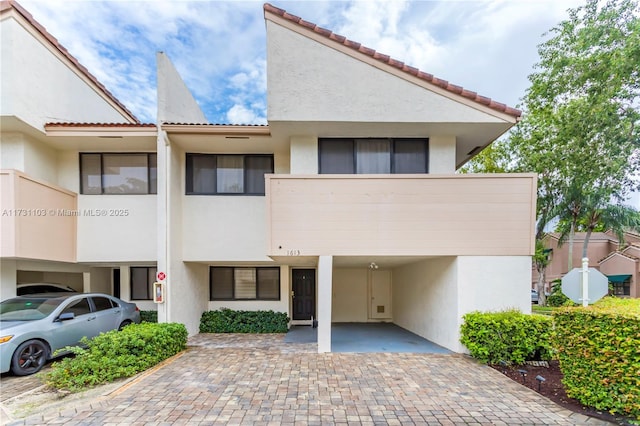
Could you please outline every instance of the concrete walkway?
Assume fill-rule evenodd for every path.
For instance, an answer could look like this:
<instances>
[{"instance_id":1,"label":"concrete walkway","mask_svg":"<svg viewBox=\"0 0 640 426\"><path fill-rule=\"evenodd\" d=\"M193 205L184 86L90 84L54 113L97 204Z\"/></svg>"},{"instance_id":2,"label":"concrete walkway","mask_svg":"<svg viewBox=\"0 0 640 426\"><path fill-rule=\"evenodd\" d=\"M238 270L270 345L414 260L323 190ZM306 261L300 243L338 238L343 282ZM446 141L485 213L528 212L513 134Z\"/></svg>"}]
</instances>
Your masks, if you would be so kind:
<instances>
[{"instance_id":1,"label":"concrete walkway","mask_svg":"<svg viewBox=\"0 0 640 426\"><path fill-rule=\"evenodd\" d=\"M252 425L306 424L311 425L344 424L412 424L457 425L466 424L525 425L603 425L607 423L568 411L488 367L480 365L465 356L453 354L390 353L316 353L316 345L311 343L285 344L283 335L231 335L199 335L191 338L189 350L154 371L140 376L108 394L95 397L9 423L13 425L24 424L105 425L243 424Z\"/></svg>"}]
</instances>

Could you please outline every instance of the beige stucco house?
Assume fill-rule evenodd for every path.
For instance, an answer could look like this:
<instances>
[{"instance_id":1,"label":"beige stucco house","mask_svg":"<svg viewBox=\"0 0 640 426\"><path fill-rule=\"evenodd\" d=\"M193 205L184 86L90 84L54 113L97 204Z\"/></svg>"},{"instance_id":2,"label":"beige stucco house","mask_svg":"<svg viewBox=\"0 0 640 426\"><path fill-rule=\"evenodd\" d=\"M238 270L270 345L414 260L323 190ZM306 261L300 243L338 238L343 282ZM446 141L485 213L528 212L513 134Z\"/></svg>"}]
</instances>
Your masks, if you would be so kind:
<instances>
[{"instance_id":1,"label":"beige stucco house","mask_svg":"<svg viewBox=\"0 0 640 426\"><path fill-rule=\"evenodd\" d=\"M2 55L28 49L32 62L22 62L6 73L2 63L2 210L32 210L46 214L2 217L2 299L14 295L16 282L73 278L77 289L110 292L139 304L142 309L157 309L160 321L183 322L191 333L197 333L201 312L221 308L286 311L293 324L308 324L312 318L318 320L318 351L330 351L332 322L392 322L453 351L464 351L458 339L462 315L470 311L515 308L530 312L528 291L534 242L536 179L532 174L459 175L455 170L515 124L521 112L435 77L269 5L264 6L267 37L267 126L209 124L166 55L158 53L158 123L142 125L17 4L2 2ZM68 113L58 114L56 102L22 106L17 93L5 104L5 90L19 72L37 81L20 89L36 97L59 98L40 89L59 90L61 78L75 82ZM158 271L166 273L164 303L154 304L150 288ZM38 74L40 60L55 63L60 73Z\"/></svg>"},{"instance_id":2,"label":"beige stucco house","mask_svg":"<svg viewBox=\"0 0 640 426\"><path fill-rule=\"evenodd\" d=\"M590 236L587 248L587 256L589 260L589 267L594 268L606 275L613 287L613 294L620 297L640 297L640 247L640 235L630 232L624 232L624 244L611 232L595 232ZM545 285L548 292L552 282L563 277L569 270L569 242L559 243L559 234L551 233L546 237L546 246L549 250L549 256L550 262L545 273ZM572 268L581 267L581 260L583 252L583 246L586 234L579 232L575 234L572 258ZM532 289L537 283L538 275L534 267L532 275Z\"/></svg>"}]
</instances>

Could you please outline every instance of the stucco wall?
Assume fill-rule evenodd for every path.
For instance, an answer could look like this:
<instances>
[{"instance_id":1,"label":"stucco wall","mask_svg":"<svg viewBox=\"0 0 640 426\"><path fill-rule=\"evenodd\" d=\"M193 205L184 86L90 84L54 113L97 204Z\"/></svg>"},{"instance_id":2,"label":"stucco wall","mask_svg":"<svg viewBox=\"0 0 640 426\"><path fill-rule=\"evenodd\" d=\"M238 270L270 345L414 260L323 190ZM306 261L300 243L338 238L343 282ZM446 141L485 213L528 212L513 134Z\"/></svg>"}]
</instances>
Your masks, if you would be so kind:
<instances>
[{"instance_id":1,"label":"stucco wall","mask_svg":"<svg viewBox=\"0 0 640 426\"><path fill-rule=\"evenodd\" d=\"M267 82L268 120L281 121L410 122L424 122L427 115L432 122L499 122L500 120L451 100L365 63L267 20L267 49L268 75Z\"/></svg>"},{"instance_id":2,"label":"stucco wall","mask_svg":"<svg viewBox=\"0 0 640 426\"><path fill-rule=\"evenodd\" d=\"M518 309L526 314L531 312L529 289L531 261L529 256L460 256L429 259L394 269L393 295L394 323L453 351L462 352L466 350L459 341L459 331L463 315L472 311L493 311L509 309Z\"/></svg>"},{"instance_id":3,"label":"stucco wall","mask_svg":"<svg viewBox=\"0 0 640 426\"><path fill-rule=\"evenodd\" d=\"M52 184L58 184L57 161L57 152L52 148L22 133L8 132L1 135L0 148L0 168L5 169L15 169L35 178L43 180Z\"/></svg>"},{"instance_id":4,"label":"stucco wall","mask_svg":"<svg viewBox=\"0 0 640 426\"><path fill-rule=\"evenodd\" d=\"M184 261L214 261L218 262L251 261L270 261L265 252L266 244L266 218L265 197L259 196L191 196L183 196Z\"/></svg>"},{"instance_id":5,"label":"stucco wall","mask_svg":"<svg viewBox=\"0 0 640 426\"><path fill-rule=\"evenodd\" d=\"M457 330L458 318L458 288L457 281L458 277L456 261L456 257L442 257L425 260L395 268L393 272L393 322L398 325L435 343L452 350L459 350Z\"/></svg>"},{"instance_id":6,"label":"stucco wall","mask_svg":"<svg viewBox=\"0 0 640 426\"><path fill-rule=\"evenodd\" d=\"M291 174L318 174L318 141L316 137L312 136L292 136L290 139L290 162Z\"/></svg>"},{"instance_id":7,"label":"stucco wall","mask_svg":"<svg viewBox=\"0 0 640 426\"><path fill-rule=\"evenodd\" d=\"M12 115L18 117L36 129L43 129L44 123L53 121L66 122L127 122L124 116L117 112L99 93L68 67L65 61L51 51L46 44L37 39L14 19L1 20L0 28L2 43L2 67L0 115Z\"/></svg>"},{"instance_id":8,"label":"stucco wall","mask_svg":"<svg viewBox=\"0 0 640 426\"><path fill-rule=\"evenodd\" d=\"M81 213L78 217L78 262L156 262L156 195L78 195L78 209Z\"/></svg>"},{"instance_id":9,"label":"stucco wall","mask_svg":"<svg viewBox=\"0 0 640 426\"><path fill-rule=\"evenodd\" d=\"M368 301L367 284L367 269L363 268L335 268L333 272L332 303L332 322L364 322L368 321L367 305Z\"/></svg>"}]
</instances>

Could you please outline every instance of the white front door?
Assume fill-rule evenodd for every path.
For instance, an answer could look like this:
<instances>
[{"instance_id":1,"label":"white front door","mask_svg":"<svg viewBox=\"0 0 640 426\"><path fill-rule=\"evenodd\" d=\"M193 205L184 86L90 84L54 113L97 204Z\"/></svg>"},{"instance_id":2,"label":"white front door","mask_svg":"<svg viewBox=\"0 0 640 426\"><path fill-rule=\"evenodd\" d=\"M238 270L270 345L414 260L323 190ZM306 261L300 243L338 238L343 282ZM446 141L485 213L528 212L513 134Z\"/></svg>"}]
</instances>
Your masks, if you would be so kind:
<instances>
[{"instance_id":1,"label":"white front door","mask_svg":"<svg viewBox=\"0 0 640 426\"><path fill-rule=\"evenodd\" d=\"M369 288L370 298L370 302L369 317L372 319L392 319L391 302L391 290L392 276L390 270L369 270L369 280L370 284Z\"/></svg>"}]
</instances>

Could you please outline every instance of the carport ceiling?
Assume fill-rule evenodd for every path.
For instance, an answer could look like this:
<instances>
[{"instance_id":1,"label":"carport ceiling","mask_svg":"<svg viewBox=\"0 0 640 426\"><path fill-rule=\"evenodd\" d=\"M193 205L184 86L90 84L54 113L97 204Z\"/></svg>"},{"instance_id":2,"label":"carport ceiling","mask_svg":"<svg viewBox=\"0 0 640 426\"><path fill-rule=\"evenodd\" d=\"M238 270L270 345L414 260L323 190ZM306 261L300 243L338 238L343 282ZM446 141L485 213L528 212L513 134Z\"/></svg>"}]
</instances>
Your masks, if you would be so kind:
<instances>
[{"instance_id":1,"label":"carport ceiling","mask_svg":"<svg viewBox=\"0 0 640 426\"><path fill-rule=\"evenodd\" d=\"M357 268L368 267L372 262L382 269L390 269L404 265L417 262L425 259L438 257L436 256L337 256L333 258L333 266L342 268L347 267Z\"/></svg>"}]
</instances>

